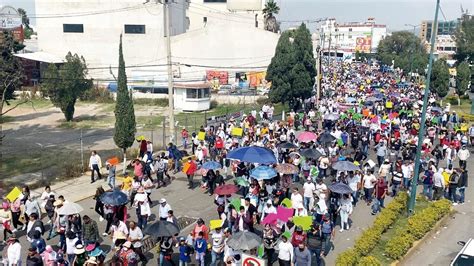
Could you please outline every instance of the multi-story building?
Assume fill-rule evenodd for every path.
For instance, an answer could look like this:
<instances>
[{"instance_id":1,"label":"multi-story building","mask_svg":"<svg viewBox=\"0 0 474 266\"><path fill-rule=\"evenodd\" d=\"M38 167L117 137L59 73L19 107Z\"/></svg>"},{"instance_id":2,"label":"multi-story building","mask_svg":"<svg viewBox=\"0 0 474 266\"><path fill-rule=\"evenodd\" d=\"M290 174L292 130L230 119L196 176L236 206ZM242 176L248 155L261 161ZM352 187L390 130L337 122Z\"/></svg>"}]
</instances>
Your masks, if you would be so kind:
<instances>
[{"instance_id":1,"label":"multi-story building","mask_svg":"<svg viewBox=\"0 0 474 266\"><path fill-rule=\"evenodd\" d=\"M458 20L452 20L450 21L439 21L438 24L437 31L437 35L454 35L456 29L459 22ZM429 20L425 20L421 22L420 27L419 38L424 41L430 43L433 27L433 21Z\"/></svg>"},{"instance_id":2,"label":"multi-story building","mask_svg":"<svg viewBox=\"0 0 474 266\"><path fill-rule=\"evenodd\" d=\"M332 18L325 21L318 30L317 35L319 35L319 44L324 54L329 53L333 54L337 53L338 57L353 55L355 52L368 53L376 53L379 42L387 36L387 30L386 25L376 23L375 19L371 18L364 22L337 23L335 19Z\"/></svg>"}]
</instances>

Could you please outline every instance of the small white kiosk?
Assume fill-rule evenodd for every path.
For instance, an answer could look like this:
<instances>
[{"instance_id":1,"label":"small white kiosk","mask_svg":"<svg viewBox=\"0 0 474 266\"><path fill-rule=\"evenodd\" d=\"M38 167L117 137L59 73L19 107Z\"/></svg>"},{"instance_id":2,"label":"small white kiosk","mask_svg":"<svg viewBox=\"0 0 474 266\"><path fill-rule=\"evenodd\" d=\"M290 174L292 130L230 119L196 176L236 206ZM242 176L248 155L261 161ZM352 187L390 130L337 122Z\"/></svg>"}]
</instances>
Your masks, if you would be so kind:
<instances>
[{"instance_id":1,"label":"small white kiosk","mask_svg":"<svg viewBox=\"0 0 474 266\"><path fill-rule=\"evenodd\" d=\"M203 83L174 83L174 108L179 110L186 111L204 111L210 109L210 84L205 82Z\"/></svg>"}]
</instances>

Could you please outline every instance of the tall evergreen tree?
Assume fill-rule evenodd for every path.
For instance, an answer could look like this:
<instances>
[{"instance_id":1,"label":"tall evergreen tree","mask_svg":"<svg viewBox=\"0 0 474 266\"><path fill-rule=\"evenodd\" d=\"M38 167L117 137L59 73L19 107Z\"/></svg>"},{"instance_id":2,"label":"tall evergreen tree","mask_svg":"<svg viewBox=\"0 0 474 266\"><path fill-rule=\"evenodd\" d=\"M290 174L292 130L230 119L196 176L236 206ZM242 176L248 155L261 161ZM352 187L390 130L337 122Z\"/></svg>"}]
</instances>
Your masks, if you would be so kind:
<instances>
[{"instance_id":1,"label":"tall evergreen tree","mask_svg":"<svg viewBox=\"0 0 474 266\"><path fill-rule=\"evenodd\" d=\"M460 96L464 95L465 93L468 89L470 80L471 80L471 73L469 65L466 61L463 61L457 66L456 71L457 69L456 80L456 93Z\"/></svg>"},{"instance_id":2,"label":"tall evergreen tree","mask_svg":"<svg viewBox=\"0 0 474 266\"><path fill-rule=\"evenodd\" d=\"M435 92L438 96L442 98L446 96L448 94L449 90L449 68L445 59L440 59L433 63L433 72L431 76L431 79L430 90Z\"/></svg>"},{"instance_id":3,"label":"tall evergreen tree","mask_svg":"<svg viewBox=\"0 0 474 266\"><path fill-rule=\"evenodd\" d=\"M114 141L118 147L123 150L124 162L124 170L125 172L126 149L132 146L135 139L136 129L136 125L133 102L132 96L128 89L127 82L127 78L125 68L125 64L123 56L122 43L122 35L120 35L119 54L119 62L117 84L118 85L117 92L117 96L115 110L115 128Z\"/></svg>"},{"instance_id":4,"label":"tall evergreen tree","mask_svg":"<svg viewBox=\"0 0 474 266\"><path fill-rule=\"evenodd\" d=\"M300 99L305 99L311 96L316 74L315 59L314 59L311 35L304 23L296 31L286 31L281 34L275 53L267 70L267 80L272 82L272 86L269 95L271 101L276 102L289 103L291 108L296 109Z\"/></svg>"},{"instance_id":5,"label":"tall evergreen tree","mask_svg":"<svg viewBox=\"0 0 474 266\"><path fill-rule=\"evenodd\" d=\"M267 71L266 79L271 82L271 89L269 93L270 100L275 103L278 102L287 103L290 99L288 98L288 94L291 90L291 83L289 74L293 67L295 61L294 58L293 48L290 39L291 35L291 31L284 31L281 35L277 44L275 54L271 61Z\"/></svg>"},{"instance_id":6,"label":"tall evergreen tree","mask_svg":"<svg viewBox=\"0 0 474 266\"><path fill-rule=\"evenodd\" d=\"M10 32L0 32L0 38L4 40L0 42L0 111L0 115L3 115L15 107L12 107L5 111L4 108L4 104L9 105L9 100L13 100L14 96L13 92L21 86L23 77L23 69L19 59L12 54L16 53L25 47L13 39L13 34Z\"/></svg>"},{"instance_id":7,"label":"tall evergreen tree","mask_svg":"<svg viewBox=\"0 0 474 266\"><path fill-rule=\"evenodd\" d=\"M464 14L461 19L461 22L458 26L457 30L455 34L456 46L457 47L456 54L453 56L459 61L464 61L466 60L471 63L474 62L474 16L470 16L466 14Z\"/></svg>"}]
</instances>

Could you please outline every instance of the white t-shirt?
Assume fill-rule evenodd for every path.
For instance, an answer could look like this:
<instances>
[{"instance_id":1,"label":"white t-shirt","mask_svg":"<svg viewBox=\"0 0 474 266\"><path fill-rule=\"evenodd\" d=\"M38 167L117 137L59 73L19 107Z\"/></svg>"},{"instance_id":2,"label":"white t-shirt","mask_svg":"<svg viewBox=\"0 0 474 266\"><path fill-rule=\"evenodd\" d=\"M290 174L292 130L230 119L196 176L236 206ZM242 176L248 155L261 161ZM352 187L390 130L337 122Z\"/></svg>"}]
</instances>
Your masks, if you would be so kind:
<instances>
[{"instance_id":1,"label":"white t-shirt","mask_svg":"<svg viewBox=\"0 0 474 266\"><path fill-rule=\"evenodd\" d=\"M291 196L292 207L295 208L296 208L300 205L303 205L303 198L300 193L293 193Z\"/></svg>"},{"instance_id":2,"label":"white t-shirt","mask_svg":"<svg viewBox=\"0 0 474 266\"><path fill-rule=\"evenodd\" d=\"M368 175L365 175L364 178L364 188L371 189L369 188L374 188L376 179L376 177L372 174Z\"/></svg>"},{"instance_id":3,"label":"white t-shirt","mask_svg":"<svg viewBox=\"0 0 474 266\"><path fill-rule=\"evenodd\" d=\"M315 192L316 188L313 182L309 183L307 182L303 185L304 197L313 197L313 193Z\"/></svg>"},{"instance_id":4,"label":"white t-shirt","mask_svg":"<svg viewBox=\"0 0 474 266\"><path fill-rule=\"evenodd\" d=\"M140 228L138 226L134 228L136 229L129 229L129 236L132 240L136 240L138 239L139 241L134 242L133 245L134 248L138 248L142 246L142 242L141 241L143 238L143 234Z\"/></svg>"},{"instance_id":5,"label":"white t-shirt","mask_svg":"<svg viewBox=\"0 0 474 266\"><path fill-rule=\"evenodd\" d=\"M351 179L349 176L348 180L348 184L350 188L354 191L357 191L358 187L358 183L361 182L361 178L360 175L354 175Z\"/></svg>"},{"instance_id":6,"label":"white t-shirt","mask_svg":"<svg viewBox=\"0 0 474 266\"><path fill-rule=\"evenodd\" d=\"M215 252L219 253L224 251L223 247L224 245L224 236L222 231L220 232L213 232L211 236L212 240L212 250Z\"/></svg>"}]
</instances>

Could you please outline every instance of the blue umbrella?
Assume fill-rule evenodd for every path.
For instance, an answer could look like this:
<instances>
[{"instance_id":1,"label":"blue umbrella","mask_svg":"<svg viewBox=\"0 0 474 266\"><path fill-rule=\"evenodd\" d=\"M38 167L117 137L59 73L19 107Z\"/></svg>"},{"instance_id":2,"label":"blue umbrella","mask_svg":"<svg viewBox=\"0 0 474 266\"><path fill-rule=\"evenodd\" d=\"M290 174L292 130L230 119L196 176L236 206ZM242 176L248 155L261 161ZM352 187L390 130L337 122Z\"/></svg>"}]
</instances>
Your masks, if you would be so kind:
<instances>
[{"instance_id":1,"label":"blue umbrella","mask_svg":"<svg viewBox=\"0 0 474 266\"><path fill-rule=\"evenodd\" d=\"M346 100L347 103L353 103L357 101L356 98L352 97L347 97Z\"/></svg>"},{"instance_id":2,"label":"blue umbrella","mask_svg":"<svg viewBox=\"0 0 474 266\"><path fill-rule=\"evenodd\" d=\"M274 153L269 149L256 146L247 146L232 150L227 156L228 159L237 160L244 162L252 163L267 164L272 164L277 163Z\"/></svg>"},{"instance_id":3,"label":"blue umbrella","mask_svg":"<svg viewBox=\"0 0 474 266\"><path fill-rule=\"evenodd\" d=\"M257 180L265 180L270 179L276 176L277 176L277 174L276 170L268 166L259 166L250 171L250 175L251 177L256 179Z\"/></svg>"},{"instance_id":4,"label":"blue umbrella","mask_svg":"<svg viewBox=\"0 0 474 266\"><path fill-rule=\"evenodd\" d=\"M205 162L201 167L202 169L211 170L216 170L222 168L221 164L217 162L213 161L207 161L209 162Z\"/></svg>"},{"instance_id":5,"label":"blue umbrella","mask_svg":"<svg viewBox=\"0 0 474 266\"><path fill-rule=\"evenodd\" d=\"M116 190L106 192L101 195L100 198L101 202L107 205L115 206L119 206L124 205L128 202L128 196L124 193L117 189L114 189Z\"/></svg>"},{"instance_id":6,"label":"blue umbrella","mask_svg":"<svg viewBox=\"0 0 474 266\"><path fill-rule=\"evenodd\" d=\"M349 194L353 192L351 188L348 185L341 182L333 184L332 184L328 187L330 191L335 192L333 193L344 194Z\"/></svg>"},{"instance_id":7,"label":"blue umbrella","mask_svg":"<svg viewBox=\"0 0 474 266\"><path fill-rule=\"evenodd\" d=\"M361 169L352 162L348 161L336 161L332 166L333 169L340 171L354 171L359 170Z\"/></svg>"}]
</instances>

